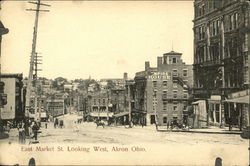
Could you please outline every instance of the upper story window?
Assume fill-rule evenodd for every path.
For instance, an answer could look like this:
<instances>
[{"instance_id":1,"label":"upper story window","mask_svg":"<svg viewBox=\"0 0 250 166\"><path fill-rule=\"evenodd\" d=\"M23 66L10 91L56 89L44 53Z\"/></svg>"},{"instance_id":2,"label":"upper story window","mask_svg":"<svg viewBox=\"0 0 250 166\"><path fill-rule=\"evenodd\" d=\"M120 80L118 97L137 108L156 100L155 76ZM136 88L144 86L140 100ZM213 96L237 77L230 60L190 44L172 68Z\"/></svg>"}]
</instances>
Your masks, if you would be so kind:
<instances>
[{"instance_id":1,"label":"upper story window","mask_svg":"<svg viewBox=\"0 0 250 166\"><path fill-rule=\"evenodd\" d=\"M200 40L205 39L205 27L204 26L200 26L199 28L198 26L198 39Z\"/></svg>"},{"instance_id":2,"label":"upper story window","mask_svg":"<svg viewBox=\"0 0 250 166\"><path fill-rule=\"evenodd\" d=\"M167 86L167 81L163 81L163 87L166 88Z\"/></svg>"},{"instance_id":3,"label":"upper story window","mask_svg":"<svg viewBox=\"0 0 250 166\"><path fill-rule=\"evenodd\" d=\"M205 14L205 4L200 4L196 6L195 9L195 17L197 17L201 16Z\"/></svg>"},{"instance_id":4,"label":"upper story window","mask_svg":"<svg viewBox=\"0 0 250 166\"><path fill-rule=\"evenodd\" d=\"M167 108L167 102L163 102L163 110L166 110Z\"/></svg>"},{"instance_id":5,"label":"upper story window","mask_svg":"<svg viewBox=\"0 0 250 166\"><path fill-rule=\"evenodd\" d=\"M211 22L210 25L210 32L211 36L215 36L219 34L220 26L220 21L219 20L215 20Z\"/></svg>"},{"instance_id":6,"label":"upper story window","mask_svg":"<svg viewBox=\"0 0 250 166\"><path fill-rule=\"evenodd\" d=\"M163 98L167 98L167 91L163 91Z\"/></svg>"},{"instance_id":7,"label":"upper story window","mask_svg":"<svg viewBox=\"0 0 250 166\"><path fill-rule=\"evenodd\" d=\"M238 29L238 13L231 13L233 14L229 15L229 31L232 30L236 29L237 27Z\"/></svg>"},{"instance_id":8,"label":"upper story window","mask_svg":"<svg viewBox=\"0 0 250 166\"><path fill-rule=\"evenodd\" d=\"M188 70L187 69L183 69L183 76L186 77L188 76Z\"/></svg>"},{"instance_id":9,"label":"upper story window","mask_svg":"<svg viewBox=\"0 0 250 166\"><path fill-rule=\"evenodd\" d=\"M153 81L153 88L157 88L157 81Z\"/></svg>"},{"instance_id":10,"label":"upper story window","mask_svg":"<svg viewBox=\"0 0 250 166\"><path fill-rule=\"evenodd\" d=\"M177 63L177 58L174 57L172 62L175 63Z\"/></svg>"},{"instance_id":11,"label":"upper story window","mask_svg":"<svg viewBox=\"0 0 250 166\"><path fill-rule=\"evenodd\" d=\"M177 98L177 92L179 91L174 90L173 93L173 98Z\"/></svg>"},{"instance_id":12,"label":"upper story window","mask_svg":"<svg viewBox=\"0 0 250 166\"><path fill-rule=\"evenodd\" d=\"M173 77L174 77L178 76L178 70L176 69L171 70L173 71Z\"/></svg>"}]
</instances>

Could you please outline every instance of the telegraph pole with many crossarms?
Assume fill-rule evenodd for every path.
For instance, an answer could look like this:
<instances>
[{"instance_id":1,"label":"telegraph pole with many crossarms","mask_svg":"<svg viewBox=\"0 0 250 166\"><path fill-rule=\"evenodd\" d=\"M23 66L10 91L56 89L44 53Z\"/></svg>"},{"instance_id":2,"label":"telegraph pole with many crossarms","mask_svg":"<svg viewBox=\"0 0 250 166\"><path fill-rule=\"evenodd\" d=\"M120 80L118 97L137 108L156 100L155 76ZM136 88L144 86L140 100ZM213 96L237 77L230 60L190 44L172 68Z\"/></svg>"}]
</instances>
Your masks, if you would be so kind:
<instances>
[{"instance_id":1,"label":"telegraph pole with many crossarms","mask_svg":"<svg viewBox=\"0 0 250 166\"><path fill-rule=\"evenodd\" d=\"M49 10L41 10L40 7L43 6L49 6L47 7L51 6L46 4L41 3L41 0L36 0L38 1L29 1L28 3L34 4L36 5L36 9L25 9L28 11L34 11L36 12L34 28L33 34L32 49L30 61L29 75L28 78L27 88L26 95L25 112L25 116L28 120L30 116L30 111L31 107L30 106L31 94L33 83L33 82L37 77L37 70L38 72L37 66L38 62L38 58L36 50L37 36L38 28L38 24L39 12L49 12ZM37 91L34 92L37 93ZM35 96L37 95L36 93ZM35 71L35 75L34 73ZM35 109L37 109L36 107Z\"/></svg>"}]
</instances>

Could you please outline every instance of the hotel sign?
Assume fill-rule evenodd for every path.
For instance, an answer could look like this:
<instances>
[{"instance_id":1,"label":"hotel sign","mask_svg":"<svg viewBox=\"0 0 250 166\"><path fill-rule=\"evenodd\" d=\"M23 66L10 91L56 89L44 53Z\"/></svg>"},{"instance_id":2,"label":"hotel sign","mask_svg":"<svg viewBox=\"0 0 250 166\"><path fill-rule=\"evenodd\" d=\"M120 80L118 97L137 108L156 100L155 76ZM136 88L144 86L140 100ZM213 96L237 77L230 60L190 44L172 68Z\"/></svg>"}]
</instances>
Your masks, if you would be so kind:
<instances>
[{"instance_id":1,"label":"hotel sign","mask_svg":"<svg viewBox=\"0 0 250 166\"><path fill-rule=\"evenodd\" d=\"M171 76L170 73L166 72L152 72L151 74L153 75L148 75L147 78L153 80L170 80Z\"/></svg>"}]
</instances>

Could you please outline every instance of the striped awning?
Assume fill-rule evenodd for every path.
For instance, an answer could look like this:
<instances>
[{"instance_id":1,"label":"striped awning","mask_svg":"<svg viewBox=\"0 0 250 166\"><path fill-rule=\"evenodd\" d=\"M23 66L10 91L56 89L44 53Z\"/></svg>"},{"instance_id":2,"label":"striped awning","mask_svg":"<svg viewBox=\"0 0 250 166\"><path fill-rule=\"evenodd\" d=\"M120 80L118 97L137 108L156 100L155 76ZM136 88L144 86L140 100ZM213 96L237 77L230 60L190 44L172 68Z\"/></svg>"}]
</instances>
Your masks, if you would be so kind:
<instances>
[{"instance_id":1,"label":"striped awning","mask_svg":"<svg viewBox=\"0 0 250 166\"><path fill-rule=\"evenodd\" d=\"M241 103L249 104L250 103L249 100L249 96L241 96L243 97L239 97L231 99L226 99L225 102Z\"/></svg>"}]
</instances>

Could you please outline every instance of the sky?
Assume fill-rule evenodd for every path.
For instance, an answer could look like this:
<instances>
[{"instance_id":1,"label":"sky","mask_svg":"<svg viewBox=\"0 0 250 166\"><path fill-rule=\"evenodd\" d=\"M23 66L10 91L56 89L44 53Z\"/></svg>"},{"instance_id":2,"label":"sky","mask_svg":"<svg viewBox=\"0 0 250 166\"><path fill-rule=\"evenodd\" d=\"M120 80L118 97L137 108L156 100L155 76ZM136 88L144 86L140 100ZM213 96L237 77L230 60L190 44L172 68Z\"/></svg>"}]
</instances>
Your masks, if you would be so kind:
<instances>
[{"instance_id":1,"label":"sky","mask_svg":"<svg viewBox=\"0 0 250 166\"><path fill-rule=\"evenodd\" d=\"M39 67L43 70L37 74L42 77L55 78L60 76L69 79L81 78L85 79L90 77L95 79L108 78L122 78L124 72L127 72L130 78L134 77L135 73L144 70L145 61L149 61L152 67L156 67L157 56L162 56L163 54L172 50L183 53L182 58L188 64L193 64L193 33L192 29L193 25L193 1L106 1L43 1L52 7L42 7L42 9L49 9L50 12L40 12L38 32L37 46L36 50L43 59L43 64ZM1 7L0 18L5 27L9 29L9 33L3 36L2 45L1 61L3 73L22 73L27 77L29 70L29 64L32 46L32 39L35 15L35 12L26 11L26 9L35 8L35 5L31 4L26 1L4 1Z\"/></svg>"}]
</instances>

